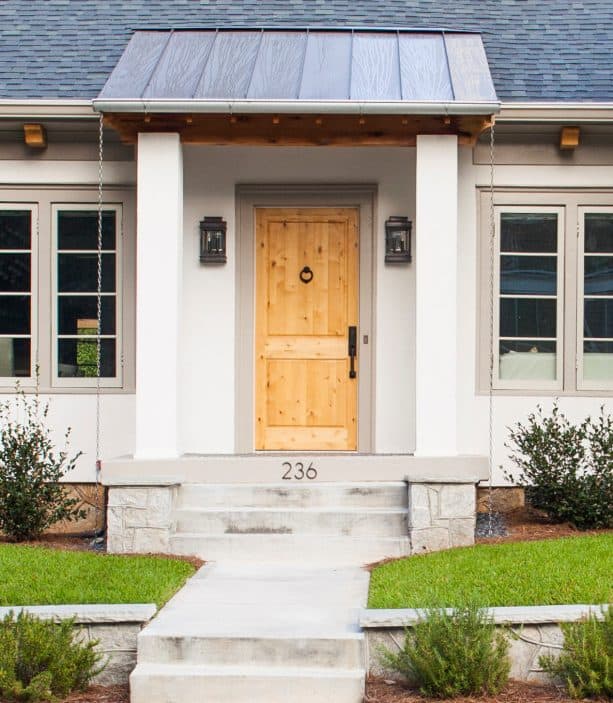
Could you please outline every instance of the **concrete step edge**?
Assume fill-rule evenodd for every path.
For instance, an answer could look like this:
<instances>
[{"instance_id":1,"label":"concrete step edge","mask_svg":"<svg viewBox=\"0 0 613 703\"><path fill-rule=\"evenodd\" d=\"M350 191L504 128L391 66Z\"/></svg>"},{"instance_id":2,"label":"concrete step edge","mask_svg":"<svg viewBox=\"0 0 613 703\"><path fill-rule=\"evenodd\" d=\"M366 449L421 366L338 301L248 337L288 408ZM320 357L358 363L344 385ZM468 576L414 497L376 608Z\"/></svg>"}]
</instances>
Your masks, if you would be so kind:
<instances>
[{"instance_id":1,"label":"concrete step edge","mask_svg":"<svg viewBox=\"0 0 613 703\"><path fill-rule=\"evenodd\" d=\"M334 506L330 507L272 507L264 506L260 507L232 505L228 507L218 507L180 506L175 509L174 513L203 514L211 514L238 513L242 512L255 514L266 513L280 514L285 513L296 513L302 515L312 514L337 515L347 514L352 515L360 515L364 514L378 516L394 515L399 516L408 515L408 508L378 507L379 508Z\"/></svg>"},{"instance_id":2,"label":"concrete step edge","mask_svg":"<svg viewBox=\"0 0 613 703\"><path fill-rule=\"evenodd\" d=\"M259 665L251 667L244 665L239 666L231 665L216 665L210 666L198 664L172 663L157 663L143 662L137 664L131 675L135 678L141 676L153 677L180 676L209 677L225 677L246 676L262 678L313 677L348 679L360 678L366 675L365 669L361 668L349 669L313 667L267 667Z\"/></svg>"},{"instance_id":3,"label":"concrete step edge","mask_svg":"<svg viewBox=\"0 0 613 703\"><path fill-rule=\"evenodd\" d=\"M151 625L138 634L138 640L145 639L174 639L179 638L191 640L224 641L242 642L247 641L262 641L263 643L305 641L315 643L319 641L360 642L365 640L364 632L358 631L353 632L347 631L341 631L334 633L318 635L307 635L299 633L295 635L237 635L225 634L221 635L195 634L169 630L155 631Z\"/></svg>"},{"instance_id":4,"label":"concrete step edge","mask_svg":"<svg viewBox=\"0 0 613 703\"><path fill-rule=\"evenodd\" d=\"M408 536L385 537L371 536L349 536L334 534L319 533L281 534L264 532L258 533L222 533L186 532L180 531L171 535L171 540L182 539L233 540L231 541L245 540L265 537L269 540L284 542L297 541L306 539L310 539L320 541L326 538L328 545L330 540L337 540L348 541L351 543L362 544L372 542L383 542L387 543L408 542Z\"/></svg>"},{"instance_id":5,"label":"concrete step edge","mask_svg":"<svg viewBox=\"0 0 613 703\"><path fill-rule=\"evenodd\" d=\"M407 487L406 481L358 481L354 482L340 481L331 481L327 482L321 481L305 483L298 483L287 481L286 482L264 483L209 483L185 482L181 484L181 489L188 489L194 487L217 490L218 489L236 489L240 490L246 488L262 490L276 490L283 488L289 491L293 490L316 489L326 489L331 488L335 489L372 488L387 488L398 489Z\"/></svg>"}]
</instances>

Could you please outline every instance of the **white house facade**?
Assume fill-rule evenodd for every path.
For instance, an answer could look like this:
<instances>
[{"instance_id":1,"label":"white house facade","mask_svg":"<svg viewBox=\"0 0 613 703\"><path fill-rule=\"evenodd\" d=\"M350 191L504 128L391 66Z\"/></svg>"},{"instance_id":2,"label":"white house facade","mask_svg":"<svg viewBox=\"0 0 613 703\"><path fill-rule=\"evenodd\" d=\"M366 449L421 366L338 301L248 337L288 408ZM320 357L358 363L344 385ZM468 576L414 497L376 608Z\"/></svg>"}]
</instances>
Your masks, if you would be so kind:
<instances>
[{"instance_id":1,"label":"white house facade","mask_svg":"<svg viewBox=\"0 0 613 703\"><path fill-rule=\"evenodd\" d=\"M530 9L551 24L551 34L541 38L514 2L484 19L475 2L445 3L420 15L419 3L363 3L362 14L344 3L325 3L324 15L302 2L293 20L286 11L253 17L244 2L181 10L168 3L155 16L131 3L109 20L69 14L57 3L47 3L45 26L19 1L0 9L13 54L0 66L0 228L0 370L3 397L36 387L52 401L51 415L59 440L70 425L74 447L85 451L70 481L109 486L109 539L115 551L152 549L200 552L201 548L175 542L177 497L185 485L409 484L409 544L394 544L392 555L422 547L472 542L475 484L506 485L508 427L555 399L576 420L610 405L613 391L613 80L605 58L612 37L569 48L554 9ZM21 38L29 28L46 49L40 61L10 36L11 11L25 10ZM613 13L609 2L575 13L586 30ZM426 491L436 492L439 508L433 509ZM97 441L103 470L96 471ZM27 60L36 68L25 79ZM94 28L90 47L82 40Z\"/></svg>"}]
</instances>

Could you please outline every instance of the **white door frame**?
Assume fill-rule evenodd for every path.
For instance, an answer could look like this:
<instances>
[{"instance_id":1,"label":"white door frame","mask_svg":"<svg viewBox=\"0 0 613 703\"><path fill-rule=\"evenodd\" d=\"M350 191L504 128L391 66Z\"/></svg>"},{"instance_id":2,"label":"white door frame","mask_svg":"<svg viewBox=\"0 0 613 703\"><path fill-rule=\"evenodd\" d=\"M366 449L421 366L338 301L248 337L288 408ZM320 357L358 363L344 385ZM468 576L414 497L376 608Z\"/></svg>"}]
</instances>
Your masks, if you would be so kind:
<instances>
[{"instance_id":1,"label":"white door frame","mask_svg":"<svg viewBox=\"0 0 613 703\"><path fill-rule=\"evenodd\" d=\"M359 211L359 305L358 354L360 361L358 380L358 453L371 453L374 445L375 390L374 386L375 282L375 252L374 221L377 190L376 185L255 185L236 186L236 234L235 238L236 282L235 449L238 454L254 454L255 404L254 400L255 364L255 208L326 207L356 207Z\"/></svg>"}]
</instances>

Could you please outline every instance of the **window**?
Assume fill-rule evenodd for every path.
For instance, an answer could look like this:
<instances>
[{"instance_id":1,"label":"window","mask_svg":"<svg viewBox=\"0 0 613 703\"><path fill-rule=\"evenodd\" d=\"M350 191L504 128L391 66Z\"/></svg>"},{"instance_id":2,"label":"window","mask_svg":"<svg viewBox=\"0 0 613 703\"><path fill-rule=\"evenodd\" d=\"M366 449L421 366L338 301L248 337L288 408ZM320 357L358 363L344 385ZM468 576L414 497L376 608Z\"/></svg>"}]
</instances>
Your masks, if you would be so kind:
<instances>
[{"instance_id":1,"label":"window","mask_svg":"<svg viewBox=\"0 0 613 703\"><path fill-rule=\"evenodd\" d=\"M0 188L0 387L3 392L13 392L17 380L25 390L34 389L38 367L38 388L45 393L92 393L97 385L97 347L99 341L101 353L101 387L106 392L133 391L135 383L134 355L135 343L135 277L134 196L131 190L117 186L105 188L102 221L101 328L98 336L98 222L97 191L90 187Z\"/></svg>"},{"instance_id":2,"label":"window","mask_svg":"<svg viewBox=\"0 0 613 703\"><path fill-rule=\"evenodd\" d=\"M579 257L578 354L579 386L586 389L613 388L613 208L580 208Z\"/></svg>"},{"instance_id":3,"label":"window","mask_svg":"<svg viewBox=\"0 0 613 703\"><path fill-rule=\"evenodd\" d=\"M494 328L494 388L498 390L564 393L595 393L613 390L613 194L565 191L536 193L502 191L495 193L494 307L492 312ZM479 375L481 388L488 388L490 298L489 194L483 191L481 202L483 229L481 240L481 322Z\"/></svg>"},{"instance_id":4,"label":"window","mask_svg":"<svg viewBox=\"0 0 613 703\"><path fill-rule=\"evenodd\" d=\"M0 378L7 379L29 378L34 374L33 363L33 322L34 314L33 305L34 237L36 212L32 206L16 206L0 204Z\"/></svg>"},{"instance_id":5,"label":"window","mask_svg":"<svg viewBox=\"0 0 613 703\"><path fill-rule=\"evenodd\" d=\"M53 207L55 227L55 283L56 311L54 318L55 357L54 364L57 385L63 385L68 378L68 385L89 385L97 375L98 313L98 212L89 205L75 206L57 205ZM119 240L118 223L122 223L120 206L104 207L102 215L101 321L100 340L100 373L104 385L113 385L114 380L121 383L118 359L118 332L120 325L118 304L119 264Z\"/></svg>"},{"instance_id":6,"label":"window","mask_svg":"<svg viewBox=\"0 0 613 703\"><path fill-rule=\"evenodd\" d=\"M559 388L562 376L561 361L561 336L563 305L563 292L561 284L563 241L563 212L559 210L531 208L530 210L505 208L497 210L498 262L495 288L498 299L494 317L498 340L495 364L499 385L510 388L531 388L536 381L541 387Z\"/></svg>"}]
</instances>

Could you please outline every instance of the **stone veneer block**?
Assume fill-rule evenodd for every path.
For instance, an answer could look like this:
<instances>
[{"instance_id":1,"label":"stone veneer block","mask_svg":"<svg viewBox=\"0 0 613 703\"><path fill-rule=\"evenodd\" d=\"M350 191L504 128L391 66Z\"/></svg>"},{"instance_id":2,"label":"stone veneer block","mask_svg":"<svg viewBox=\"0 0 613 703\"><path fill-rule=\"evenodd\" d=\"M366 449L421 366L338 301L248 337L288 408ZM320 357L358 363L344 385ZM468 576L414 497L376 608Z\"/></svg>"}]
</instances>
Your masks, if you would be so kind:
<instances>
[{"instance_id":1,"label":"stone veneer block","mask_svg":"<svg viewBox=\"0 0 613 703\"><path fill-rule=\"evenodd\" d=\"M476 490L474 486L470 484L459 484L457 485L445 485L441 486L440 494L439 513L441 517L450 518L459 518L474 517L476 510Z\"/></svg>"},{"instance_id":2,"label":"stone veneer block","mask_svg":"<svg viewBox=\"0 0 613 703\"><path fill-rule=\"evenodd\" d=\"M454 547L469 546L474 544L475 527L476 527L474 515L473 517L450 519L448 525L450 546Z\"/></svg>"},{"instance_id":3,"label":"stone veneer block","mask_svg":"<svg viewBox=\"0 0 613 703\"><path fill-rule=\"evenodd\" d=\"M438 500L438 492L435 487L424 484L409 484L408 495L408 505L409 509L408 518L408 522L409 528L426 528L432 526L432 514L436 507Z\"/></svg>"},{"instance_id":4,"label":"stone veneer block","mask_svg":"<svg viewBox=\"0 0 613 703\"><path fill-rule=\"evenodd\" d=\"M449 530L445 527L432 527L428 528L410 530L409 535L411 543L411 550L412 554L417 554L436 551L440 551L451 547Z\"/></svg>"},{"instance_id":5,"label":"stone veneer block","mask_svg":"<svg viewBox=\"0 0 613 703\"><path fill-rule=\"evenodd\" d=\"M491 496L492 507L495 512L508 513L521 508L525 507L525 493L524 488L511 486L493 488ZM489 508L490 496L488 487L478 487L477 492L477 499L478 503L477 512L489 513Z\"/></svg>"}]
</instances>

